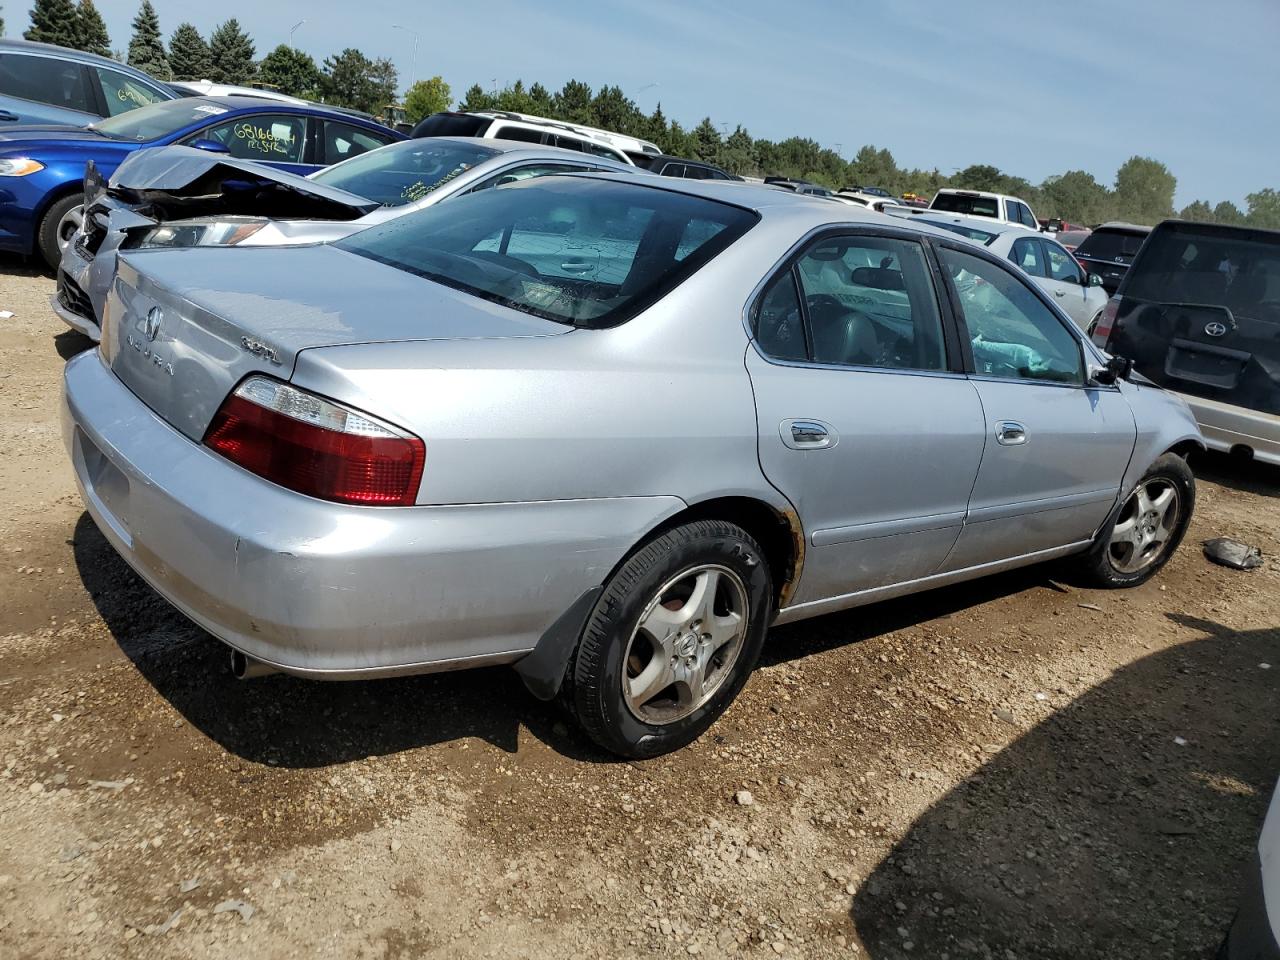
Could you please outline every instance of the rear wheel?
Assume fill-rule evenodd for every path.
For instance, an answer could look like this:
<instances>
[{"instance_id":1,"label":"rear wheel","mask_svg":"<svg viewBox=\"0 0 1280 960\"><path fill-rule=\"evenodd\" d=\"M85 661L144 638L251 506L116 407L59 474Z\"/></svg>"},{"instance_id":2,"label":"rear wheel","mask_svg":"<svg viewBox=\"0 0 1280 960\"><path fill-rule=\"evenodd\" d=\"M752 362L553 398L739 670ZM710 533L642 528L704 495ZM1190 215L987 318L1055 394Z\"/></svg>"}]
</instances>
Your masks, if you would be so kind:
<instances>
[{"instance_id":1,"label":"rear wheel","mask_svg":"<svg viewBox=\"0 0 1280 960\"><path fill-rule=\"evenodd\" d=\"M629 757L651 757L677 749L700 736L736 697L756 662L767 628L772 602L772 581L762 549L745 530L728 522L709 520L686 524L660 535L629 559L609 582L588 621L570 669L565 699L590 737L607 750Z\"/></svg>"},{"instance_id":2,"label":"rear wheel","mask_svg":"<svg viewBox=\"0 0 1280 960\"><path fill-rule=\"evenodd\" d=\"M40 253L48 265L56 270L61 259L62 252L71 241L83 221L83 205L84 197L82 193L74 193L58 200L47 210L40 224L37 237L37 245Z\"/></svg>"},{"instance_id":3,"label":"rear wheel","mask_svg":"<svg viewBox=\"0 0 1280 960\"><path fill-rule=\"evenodd\" d=\"M1171 453L1162 456L1149 468L1111 521L1104 526L1091 550L1080 559L1083 574L1095 585L1105 587L1134 587L1148 580L1165 564L1182 540L1192 515L1195 501L1195 480L1190 468L1181 457Z\"/></svg>"}]
</instances>

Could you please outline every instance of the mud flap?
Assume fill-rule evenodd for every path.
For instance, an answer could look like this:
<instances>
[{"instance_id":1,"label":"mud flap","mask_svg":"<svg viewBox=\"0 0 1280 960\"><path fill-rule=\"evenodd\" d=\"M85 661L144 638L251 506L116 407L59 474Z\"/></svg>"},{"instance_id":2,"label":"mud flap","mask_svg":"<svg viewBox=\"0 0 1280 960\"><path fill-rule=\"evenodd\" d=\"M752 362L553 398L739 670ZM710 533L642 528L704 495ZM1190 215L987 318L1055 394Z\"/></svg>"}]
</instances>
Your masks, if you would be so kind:
<instances>
[{"instance_id":1,"label":"mud flap","mask_svg":"<svg viewBox=\"0 0 1280 960\"><path fill-rule=\"evenodd\" d=\"M541 636L533 651L514 664L513 668L521 677L530 693L541 700L550 701L556 697L562 685L569 662L588 619L604 589L603 584L587 589Z\"/></svg>"}]
</instances>

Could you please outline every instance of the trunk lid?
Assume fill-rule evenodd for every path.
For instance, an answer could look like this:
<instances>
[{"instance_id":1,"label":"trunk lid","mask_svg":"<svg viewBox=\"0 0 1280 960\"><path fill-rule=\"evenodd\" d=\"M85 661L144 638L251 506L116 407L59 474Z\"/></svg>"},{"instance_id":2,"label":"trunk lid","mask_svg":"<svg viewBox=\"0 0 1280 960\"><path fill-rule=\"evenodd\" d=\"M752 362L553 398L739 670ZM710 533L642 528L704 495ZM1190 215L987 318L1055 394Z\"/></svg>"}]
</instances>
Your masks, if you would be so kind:
<instances>
[{"instance_id":1,"label":"trunk lid","mask_svg":"<svg viewBox=\"0 0 1280 960\"><path fill-rule=\"evenodd\" d=\"M256 371L286 380L291 377L298 353L312 347L415 340L544 336L570 332L572 327L519 312L330 246L255 248L229 247L123 251L103 316L101 352L114 373L152 410L190 438L199 442L218 407L239 381Z\"/></svg>"}]
</instances>

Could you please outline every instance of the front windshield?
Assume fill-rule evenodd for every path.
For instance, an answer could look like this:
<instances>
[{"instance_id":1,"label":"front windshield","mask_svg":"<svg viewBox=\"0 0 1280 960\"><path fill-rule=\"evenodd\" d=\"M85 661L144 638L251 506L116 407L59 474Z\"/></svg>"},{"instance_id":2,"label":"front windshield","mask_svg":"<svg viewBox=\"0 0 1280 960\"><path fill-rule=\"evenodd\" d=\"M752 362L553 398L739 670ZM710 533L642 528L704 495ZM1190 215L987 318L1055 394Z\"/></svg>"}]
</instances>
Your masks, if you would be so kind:
<instances>
[{"instance_id":1,"label":"front windshield","mask_svg":"<svg viewBox=\"0 0 1280 960\"><path fill-rule=\"evenodd\" d=\"M228 112L228 108L201 98L184 98L143 106L90 125L90 129L111 139L138 142L150 142L171 134L197 122L212 119Z\"/></svg>"},{"instance_id":2,"label":"front windshield","mask_svg":"<svg viewBox=\"0 0 1280 960\"><path fill-rule=\"evenodd\" d=\"M312 175L311 179L361 196L390 207L401 206L421 199L475 166L501 153L479 141L460 143L431 139L416 139L391 145L362 154Z\"/></svg>"},{"instance_id":3,"label":"front windshield","mask_svg":"<svg viewBox=\"0 0 1280 960\"><path fill-rule=\"evenodd\" d=\"M340 240L335 246L387 265L539 317L573 325L599 327L620 323L665 295L750 228L757 218L750 212L721 202L617 180L552 176L475 193L408 214Z\"/></svg>"}]
</instances>

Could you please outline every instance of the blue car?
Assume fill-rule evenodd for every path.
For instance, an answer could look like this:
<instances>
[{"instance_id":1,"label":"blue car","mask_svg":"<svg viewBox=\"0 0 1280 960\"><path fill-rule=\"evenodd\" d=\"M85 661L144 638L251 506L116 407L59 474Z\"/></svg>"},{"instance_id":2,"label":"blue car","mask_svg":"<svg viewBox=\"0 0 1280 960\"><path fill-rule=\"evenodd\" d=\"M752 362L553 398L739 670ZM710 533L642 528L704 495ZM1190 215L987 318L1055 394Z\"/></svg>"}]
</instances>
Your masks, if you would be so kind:
<instances>
[{"instance_id":1,"label":"blue car","mask_svg":"<svg viewBox=\"0 0 1280 960\"><path fill-rule=\"evenodd\" d=\"M0 40L0 129L20 124L53 123L82 127L101 118L114 116L148 104L176 99L180 94L140 70L100 56L49 44L17 40Z\"/></svg>"},{"instance_id":2,"label":"blue car","mask_svg":"<svg viewBox=\"0 0 1280 960\"><path fill-rule=\"evenodd\" d=\"M146 147L183 144L260 162L302 175L392 142L406 139L404 135L361 117L311 105L297 105L248 97L194 97L152 104L81 128L43 126L0 128L0 250L23 254L40 253L51 268L59 262L62 250L81 224L84 170L91 159L104 179L133 151Z\"/></svg>"}]
</instances>

